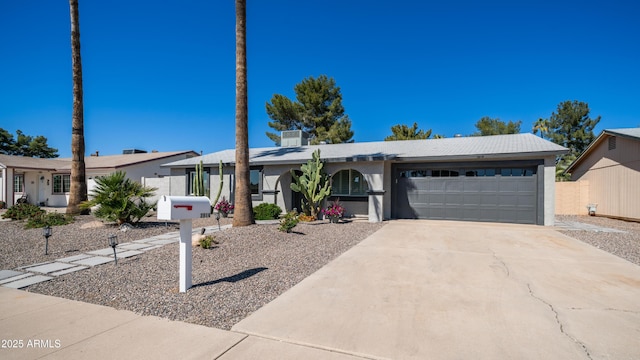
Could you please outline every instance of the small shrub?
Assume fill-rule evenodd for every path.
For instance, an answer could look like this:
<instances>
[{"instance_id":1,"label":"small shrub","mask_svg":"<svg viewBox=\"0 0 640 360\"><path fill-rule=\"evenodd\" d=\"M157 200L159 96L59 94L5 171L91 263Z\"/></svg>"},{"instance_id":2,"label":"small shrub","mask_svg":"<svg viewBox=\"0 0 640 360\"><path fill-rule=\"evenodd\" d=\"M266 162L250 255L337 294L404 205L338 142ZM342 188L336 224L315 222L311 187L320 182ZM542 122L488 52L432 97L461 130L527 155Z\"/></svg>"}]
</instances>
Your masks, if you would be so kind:
<instances>
[{"instance_id":1,"label":"small shrub","mask_svg":"<svg viewBox=\"0 0 640 360\"><path fill-rule=\"evenodd\" d=\"M209 249L215 241L213 236L211 235L207 235L199 240L199 244L201 248L205 249Z\"/></svg>"},{"instance_id":2,"label":"small shrub","mask_svg":"<svg viewBox=\"0 0 640 360\"><path fill-rule=\"evenodd\" d=\"M0 201L0 209L4 209L6 205L7 204L3 201Z\"/></svg>"},{"instance_id":3,"label":"small shrub","mask_svg":"<svg viewBox=\"0 0 640 360\"><path fill-rule=\"evenodd\" d=\"M34 216L28 219L27 223L24 228L42 228L48 226L59 226L68 224L73 222L74 220L73 216L54 212L48 213Z\"/></svg>"},{"instance_id":4,"label":"small shrub","mask_svg":"<svg viewBox=\"0 0 640 360\"><path fill-rule=\"evenodd\" d=\"M269 203L262 203L253 208L254 216L256 220L265 220L278 219L282 211L282 209L278 205Z\"/></svg>"},{"instance_id":5,"label":"small shrub","mask_svg":"<svg viewBox=\"0 0 640 360\"><path fill-rule=\"evenodd\" d=\"M221 213L223 217L226 217L226 215L232 212L234 208L234 205L232 204L223 196L223 199L214 206L214 210L216 210L220 213Z\"/></svg>"},{"instance_id":6,"label":"small shrub","mask_svg":"<svg viewBox=\"0 0 640 360\"><path fill-rule=\"evenodd\" d=\"M294 227L298 224L299 220L296 212L294 211L290 211L292 212L288 212L281 220L280 223L279 230L283 232L290 233Z\"/></svg>"},{"instance_id":7,"label":"small shrub","mask_svg":"<svg viewBox=\"0 0 640 360\"><path fill-rule=\"evenodd\" d=\"M311 222L316 220L316 217L310 215L300 214L298 218L300 221L307 222Z\"/></svg>"},{"instance_id":8,"label":"small shrub","mask_svg":"<svg viewBox=\"0 0 640 360\"><path fill-rule=\"evenodd\" d=\"M38 206L26 203L20 203L22 204L17 204L9 208L2 216L4 218L10 218L14 220L21 220L30 218L36 216L40 216L46 212Z\"/></svg>"}]
</instances>

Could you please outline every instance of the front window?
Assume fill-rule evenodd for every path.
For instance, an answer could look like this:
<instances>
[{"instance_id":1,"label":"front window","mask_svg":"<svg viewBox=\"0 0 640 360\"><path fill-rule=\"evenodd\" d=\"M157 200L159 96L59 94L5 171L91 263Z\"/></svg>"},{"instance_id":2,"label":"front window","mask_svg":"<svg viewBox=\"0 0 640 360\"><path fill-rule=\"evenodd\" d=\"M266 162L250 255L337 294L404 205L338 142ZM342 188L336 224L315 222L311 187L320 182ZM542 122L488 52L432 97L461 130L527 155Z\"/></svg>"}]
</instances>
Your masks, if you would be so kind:
<instances>
[{"instance_id":1,"label":"front window","mask_svg":"<svg viewBox=\"0 0 640 360\"><path fill-rule=\"evenodd\" d=\"M69 193L70 191L70 174L54 174L53 177L53 194L62 194Z\"/></svg>"},{"instance_id":2,"label":"front window","mask_svg":"<svg viewBox=\"0 0 640 360\"><path fill-rule=\"evenodd\" d=\"M332 196L364 196L368 190L368 185L362 174L356 170L349 169L347 170L341 170L332 176Z\"/></svg>"},{"instance_id":3,"label":"front window","mask_svg":"<svg viewBox=\"0 0 640 360\"><path fill-rule=\"evenodd\" d=\"M203 180L205 192L205 196L209 196L210 194L209 179L209 173L207 169L206 168L203 172ZM196 173L195 171L190 171L189 176L189 192L190 194L194 194L194 190L193 186Z\"/></svg>"},{"instance_id":4,"label":"front window","mask_svg":"<svg viewBox=\"0 0 640 360\"><path fill-rule=\"evenodd\" d=\"M260 188L262 175L262 171L259 169L251 169L250 172L250 187L252 196L256 196L260 194Z\"/></svg>"},{"instance_id":5,"label":"front window","mask_svg":"<svg viewBox=\"0 0 640 360\"><path fill-rule=\"evenodd\" d=\"M20 193L24 192L24 175L20 174L21 175L14 175L14 192L16 193Z\"/></svg>"}]
</instances>

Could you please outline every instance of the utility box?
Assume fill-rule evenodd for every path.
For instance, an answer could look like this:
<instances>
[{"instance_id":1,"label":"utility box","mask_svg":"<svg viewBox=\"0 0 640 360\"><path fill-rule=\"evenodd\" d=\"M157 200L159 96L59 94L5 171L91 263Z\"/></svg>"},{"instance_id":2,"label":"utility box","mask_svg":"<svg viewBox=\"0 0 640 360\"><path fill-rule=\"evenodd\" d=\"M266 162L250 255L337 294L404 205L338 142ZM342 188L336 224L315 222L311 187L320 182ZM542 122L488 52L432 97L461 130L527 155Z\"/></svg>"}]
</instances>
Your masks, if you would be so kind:
<instances>
[{"instance_id":1,"label":"utility box","mask_svg":"<svg viewBox=\"0 0 640 360\"><path fill-rule=\"evenodd\" d=\"M207 197L201 196L163 196L158 200L157 207L157 220L178 220L204 218L210 217L211 213L211 206L210 201Z\"/></svg>"}]
</instances>

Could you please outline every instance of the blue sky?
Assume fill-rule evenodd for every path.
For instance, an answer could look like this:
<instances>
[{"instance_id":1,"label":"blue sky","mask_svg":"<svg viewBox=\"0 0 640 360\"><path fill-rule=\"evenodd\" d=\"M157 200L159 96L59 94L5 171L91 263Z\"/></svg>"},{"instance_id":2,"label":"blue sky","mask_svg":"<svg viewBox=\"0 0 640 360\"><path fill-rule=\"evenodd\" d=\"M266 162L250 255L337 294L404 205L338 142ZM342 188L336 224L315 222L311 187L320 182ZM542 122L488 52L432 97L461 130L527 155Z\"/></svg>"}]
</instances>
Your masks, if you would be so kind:
<instances>
[{"instance_id":1,"label":"blue sky","mask_svg":"<svg viewBox=\"0 0 640 360\"><path fill-rule=\"evenodd\" d=\"M356 142L384 140L393 124L417 122L420 127L450 137L457 133L468 135L475 131L474 125L482 116L521 121L525 133L539 117L548 118L562 100L579 100L589 103L592 117L603 116L595 132L608 128L640 126L640 6L631 1L382 1L368 0L338 1L248 0L247 8L250 145L255 148L274 145L264 134L270 130L264 104L276 93L294 98L293 86L308 76L332 76L342 91L345 110L351 119ZM179 2L130 0L98 1L79 0L84 92L86 153L115 154L130 148L165 151L186 150L208 153L234 147L235 75L235 1L188 0ZM45 135L63 158L70 156L72 95L69 10L67 1L36 0L2 1L0 7L0 127L14 133L18 129L31 136Z\"/></svg>"}]
</instances>

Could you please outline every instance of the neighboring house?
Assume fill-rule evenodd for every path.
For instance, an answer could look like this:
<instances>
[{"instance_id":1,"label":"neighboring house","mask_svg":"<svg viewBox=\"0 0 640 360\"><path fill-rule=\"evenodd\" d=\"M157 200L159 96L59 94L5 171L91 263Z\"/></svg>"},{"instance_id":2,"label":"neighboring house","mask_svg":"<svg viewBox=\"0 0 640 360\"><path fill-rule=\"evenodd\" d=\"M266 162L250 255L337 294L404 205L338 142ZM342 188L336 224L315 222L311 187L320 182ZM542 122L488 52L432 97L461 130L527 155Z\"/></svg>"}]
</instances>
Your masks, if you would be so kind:
<instances>
[{"instance_id":1,"label":"neighboring house","mask_svg":"<svg viewBox=\"0 0 640 360\"><path fill-rule=\"evenodd\" d=\"M605 129L574 162L565 171L571 174L571 180L588 182L588 203L597 204L596 215L633 219L640 219L640 128Z\"/></svg>"},{"instance_id":2,"label":"neighboring house","mask_svg":"<svg viewBox=\"0 0 640 360\"><path fill-rule=\"evenodd\" d=\"M310 159L313 151L319 149L328 174L332 176L332 198L339 198L350 215L367 216L372 223L393 218L441 219L507 222L552 225L554 221L555 169L555 156L568 152L565 148L530 134L523 134L439 139L335 144L307 146L305 137L298 131L283 132L283 143L290 143L293 133L298 133L298 140L293 142L293 146L250 149L251 183L254 205L264 202L275 203L286 211L300 207L300 194L290 191L291 177L290 170L299 170L301 164ZM169 195L184 195L190 192L190 180L196 164L203 160L212 198L218 192L218 161L224 162L224 188L222 194L233 202L235 150L227 150L162 165L171 169L172 178L184 178L179 194L175 185Z\"/></svg>"},{"instance_id":3,"label":"neighboring house","mask_svg":"<svg viewBox=\"0 0 640 360\"><path fill-rule=\"evenodd\" d=\"M8 205L15 204L19 198L26 196L29 203L57 207L63 207L67 205L70 188L71 159L43 159L18 156L0 155L0 167L1 171L0 186L0 201L5 201ZM180 160L199 155L192 151L178 151L176 152L137 152L129 154L101 156L94 155L85 157L85 168L88 188L90 191L95 183L95 177L105 175L117 171L125 171L128 178L140 182L142 177L157 177L169 175L169 171L159 165L167 162Z\"/></svg>"}]
</instances>

